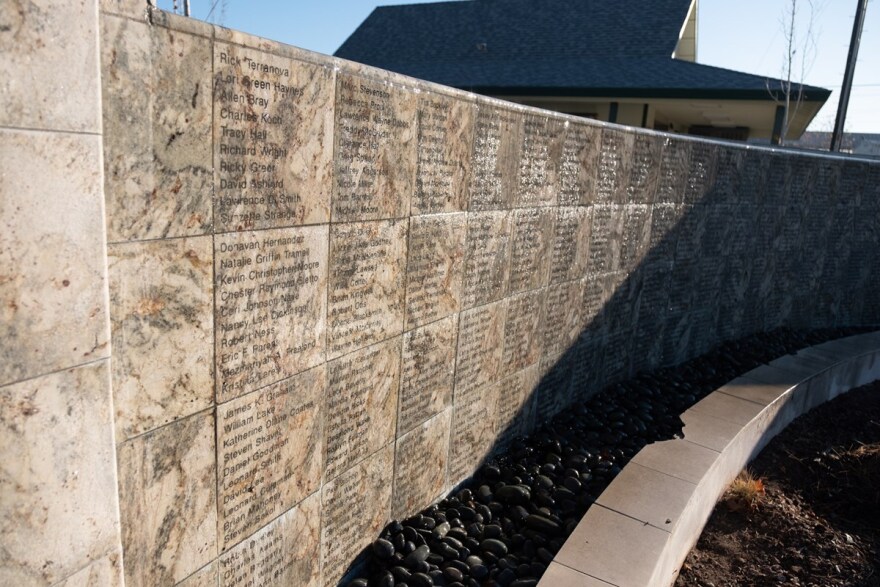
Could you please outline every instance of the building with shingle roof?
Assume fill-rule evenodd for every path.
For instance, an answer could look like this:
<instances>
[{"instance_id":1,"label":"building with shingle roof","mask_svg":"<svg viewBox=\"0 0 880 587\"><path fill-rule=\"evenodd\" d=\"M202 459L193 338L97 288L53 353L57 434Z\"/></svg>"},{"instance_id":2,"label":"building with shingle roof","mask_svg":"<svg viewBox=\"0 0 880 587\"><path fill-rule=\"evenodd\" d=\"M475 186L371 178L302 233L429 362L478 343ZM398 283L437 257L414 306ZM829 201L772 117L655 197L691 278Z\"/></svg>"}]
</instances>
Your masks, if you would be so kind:
<instances>
[{"instance_id":1,"label":"building with shingle roof","mask_svg":"<svg viewBox=\"0 0 880 587\"><path fill-rule=\"evenodd\" d=\"M447 2L377 7L336 52L337 56L422 79L520 103L613 122L656 129L729 138L770 138L779 133L782 121L781 95L774 97L770 91L780 88L780 80L697 63L697 0L462 0ZM794 84L793 93L802 92L802 101L791 122L789 138L799 138L831 93L824 88Z\"/></svg>"}]
</instances>

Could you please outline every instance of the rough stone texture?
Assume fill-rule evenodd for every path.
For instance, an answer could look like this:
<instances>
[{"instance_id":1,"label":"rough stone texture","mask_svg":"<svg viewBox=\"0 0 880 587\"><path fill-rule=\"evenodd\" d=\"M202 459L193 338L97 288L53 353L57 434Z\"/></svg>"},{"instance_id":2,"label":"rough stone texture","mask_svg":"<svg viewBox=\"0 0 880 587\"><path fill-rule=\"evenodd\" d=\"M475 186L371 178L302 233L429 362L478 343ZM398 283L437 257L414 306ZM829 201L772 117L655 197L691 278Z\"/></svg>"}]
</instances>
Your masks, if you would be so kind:
<instances>
[{"instance_id":1,"label":"rough stone texture","mask_svg":"<svg viewBox=\"0 0 880 587\"><path fill-rule=\"evenodd\" d=\"M430 420L399 438L395 444L394 486L392 506L392 516L397 519L402 519L427 506L440 496L446 485L446 468L449 449L449 437L453 410L447 409Z\"/></svg>"},{"instance_id":2,"label":"rough stone texture","mask_svg":"<svg viewBox=\"0 0 880 587\"><path fill-rule=\"evenodd\" d=\"M109 334L107 324L107 304L103 290L106 286L100 183L100 138L95 136L0 130L0 299L2 318L0 326L0 385L109 356Z\"/></svg>"},{"instance_id":3,"label":"rough stone texture","mask_svg":"<svg viewBox=\"0 0 880 587\"><path fill-rule=\"evenodd\" d=\"M3 535L3 547L0 551L0 585L51 585L69 577L90 563L116 552L119 532L110 406L109 365L104 361L39 377L0 388L0 444L4 457L0 472L0 529ZM105 576L109 585L112 572L95 562L96 568L83 572L87 576ZM83 584L81 578L72 579L70 585Z\"/></svg>"}]
</instances>

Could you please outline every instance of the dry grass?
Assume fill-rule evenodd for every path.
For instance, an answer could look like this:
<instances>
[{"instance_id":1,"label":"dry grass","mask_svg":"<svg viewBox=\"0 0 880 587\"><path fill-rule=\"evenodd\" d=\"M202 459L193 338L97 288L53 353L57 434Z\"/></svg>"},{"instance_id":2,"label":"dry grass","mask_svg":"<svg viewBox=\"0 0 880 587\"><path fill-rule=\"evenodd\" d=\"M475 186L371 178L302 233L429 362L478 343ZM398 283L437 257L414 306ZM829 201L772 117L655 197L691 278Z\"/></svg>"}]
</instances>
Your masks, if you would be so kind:
<instances>
[{"instance_id":1,"label":"dry grass","mask_svg":"<svg viewBox=\"0 0 880 587\"><path fill-rule=\"evenodd\" d=\"M752 510L756 509L761 502L765 494L765 489L762 480L755 478L750 471L747 469L742 471L732 483L725 494L723 500L730 509L739 511L747 509Z\"/></svg>"}]
</instances>

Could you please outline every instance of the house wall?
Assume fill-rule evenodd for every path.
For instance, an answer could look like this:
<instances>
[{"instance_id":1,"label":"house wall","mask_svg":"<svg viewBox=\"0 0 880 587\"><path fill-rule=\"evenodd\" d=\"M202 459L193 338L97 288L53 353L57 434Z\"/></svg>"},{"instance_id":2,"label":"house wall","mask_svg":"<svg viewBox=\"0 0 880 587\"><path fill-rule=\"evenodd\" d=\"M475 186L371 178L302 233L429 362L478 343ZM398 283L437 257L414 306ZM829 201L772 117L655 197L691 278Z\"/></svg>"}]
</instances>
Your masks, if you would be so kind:
<instances>
[{"instance_id":1,"label":"house wall","mask_svg":"<svg viewBox=\"0 0 880 587\"><path fill-rule=\"evenodd\" d=\"M2 254L11 276L0 280L4 318L2 400L3 522L10 547L0 551L0 583L22 585L334 585L389 519L410 515L469 477L486 455L608 383L701 354L720 341L784 325L815 327L880 323L877 215L880 166L874 163L791 154L626 129L486 99L141 7L138 3L106 0L100 6L48 2L17 29L35 42L13 46L22 59L3 59L4 80L53 79L55 85L12 87L13 107L3 112ZM54 29L65 46L37 42ZM76 89L59 101L57 87Z\"/></svg>"}]
</instances>

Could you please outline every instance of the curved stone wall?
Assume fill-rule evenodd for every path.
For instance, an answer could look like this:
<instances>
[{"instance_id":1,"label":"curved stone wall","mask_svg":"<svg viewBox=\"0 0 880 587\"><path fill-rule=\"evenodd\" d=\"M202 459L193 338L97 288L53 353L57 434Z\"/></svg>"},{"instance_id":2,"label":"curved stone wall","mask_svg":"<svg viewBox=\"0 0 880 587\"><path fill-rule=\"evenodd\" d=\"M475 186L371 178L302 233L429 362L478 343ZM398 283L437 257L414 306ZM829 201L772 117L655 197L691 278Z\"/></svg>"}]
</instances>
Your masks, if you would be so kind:
<instances>
[{"instance_id":1,"label":"curved stone wall","mask_svg":"<svg viewBox=\"0 0 880 587\"><path fill-rule=\"evenodd\" d=\"M11 513L4 525L25 548L0 560L0 579L58 585L103 557L108 584L145 585L332 585L388 520L418 510L469 476L484 456L574 401L630 374L694 357L720 341L783 325L814 327L880 323L878 235L880 164L774 151L609 126L475 96L155 11L145 15L138 3L105 1L76 32L100 45L100 99L89 102L104 122L88 132L103 143L86 175L97 185L82 188L95 213L74 207L62 216L80 254L45 260L46 274L27 273L28 254L13 258L19 281L0 280L0 292L9 309L22 300L20 281L45 296L65 292L61 313L31 303L27 318L15 313L3 342L2 400L12 406L44 383L65 397L81 393L95 438L88 450L64 451L79 429L49 426L64 410L49 399L37 418L4 419L0 435L49 437L50 444L25 443L25 460L55 458L61 471L20 470L10 477L16 487L41 486L48 497L63 494L74 474L102 480L90 494L108 505L112 521L76 551L76 560L47 575L38 569L65 549L42 537L92 523L92 513L35 518ZM40 198L23 198L2 214L11 244L48 242L32 221L43 211ZM69 174L71 147L61 144L39 169L17 168L3 178L23 187ZM16 488L8 498L11 512L37 507L30 490ZM51 373L84 365L102 382L96 387L89 378ZM36 12L21 29L37 31L50 18ZM83 278L57 280L69 267L83 265ZM90 229L103 205L105 233ZM3 141L17 142L22 131L3 129ZM63 196L59 181L38 186ZM2 119L10 127L34 125Z\"/></svg>"}]
</instances>

